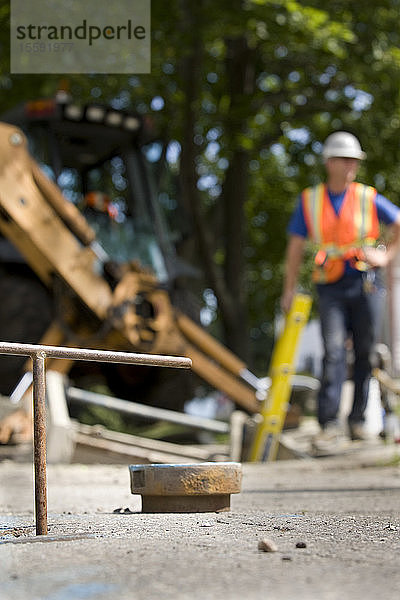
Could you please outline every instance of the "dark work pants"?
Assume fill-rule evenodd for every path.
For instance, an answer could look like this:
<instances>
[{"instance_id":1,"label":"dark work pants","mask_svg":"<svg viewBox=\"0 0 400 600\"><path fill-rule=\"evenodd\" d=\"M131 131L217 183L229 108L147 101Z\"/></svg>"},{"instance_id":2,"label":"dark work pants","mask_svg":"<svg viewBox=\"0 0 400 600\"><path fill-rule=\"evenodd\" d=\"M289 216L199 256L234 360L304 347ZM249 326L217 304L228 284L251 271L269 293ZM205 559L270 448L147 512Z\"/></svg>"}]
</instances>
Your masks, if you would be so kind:
<instances>
[{"instance_id":1,"label":"dark work pants","mask_svg":"<svg viewBox=\"0 0 400 600\"><path fill-rule=\"evenodd\" d=\"M369 383L371 372L371 356L377 336L383 310L385 292L378 278L373 282L371 291L365 291L364 280L360 273L346 275L339 281L331 284L317 285L321 329L325 354L323 360L321 386L318 397L318 419L321 426L336 421L339 409L342 385L346 377L347 372L345 342L349 334L352 334L355 363L353 373L354 387L354 397L352 409L348 419L350 423L360 423L364 421L364 414L367 403Z\"/></svg>"}]
</instances>

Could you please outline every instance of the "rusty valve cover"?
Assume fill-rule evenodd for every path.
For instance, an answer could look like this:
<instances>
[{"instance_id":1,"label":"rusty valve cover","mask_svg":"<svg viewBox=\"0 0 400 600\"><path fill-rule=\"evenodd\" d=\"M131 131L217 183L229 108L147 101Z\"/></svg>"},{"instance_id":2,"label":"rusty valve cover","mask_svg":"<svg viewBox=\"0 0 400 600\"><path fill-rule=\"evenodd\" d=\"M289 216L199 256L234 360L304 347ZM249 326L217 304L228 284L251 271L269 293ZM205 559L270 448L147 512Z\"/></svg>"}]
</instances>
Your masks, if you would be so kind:
<instances>
[{"instance_id":1,"label":"rusty valve cover","mask_svg":"<svg viewBox=\"0 0 400 600\"><path fill-rule=\"evenodd\" d=\"M231 462L215 463L208 462L197 464L162 464L130 465L131 493L142 495L142 512L154 513L159 512L217 512L230 510L230 494L239 493L241 489L242 469L240 463Z\"/></svg>"}]
</instances>

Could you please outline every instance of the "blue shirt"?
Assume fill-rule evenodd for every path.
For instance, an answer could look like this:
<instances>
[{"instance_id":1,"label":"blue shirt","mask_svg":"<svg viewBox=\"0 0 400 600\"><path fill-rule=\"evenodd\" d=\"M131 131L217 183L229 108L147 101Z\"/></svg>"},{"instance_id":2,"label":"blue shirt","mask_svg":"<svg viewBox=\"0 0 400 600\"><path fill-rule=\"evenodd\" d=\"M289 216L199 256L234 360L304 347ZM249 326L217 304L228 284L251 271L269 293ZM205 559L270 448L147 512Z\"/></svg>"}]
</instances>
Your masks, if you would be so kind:
<instances>
[{"instance_id":1,"label":"blue shirt","mask_svg":"<svg viewBox=\"0 0 400 600\"><path fill-rule=\"evenodd\" d=\"M394 223L399 215L400 209L381 194L377 194L374 200L377 209L377 213L379 222L389 225ZM287 230L289 234L298 235L305 238L308 236L308 232L304 216L302 202L300 196L289 223ZM334 194L328 190L328 195L336 214L338 215L345 195L345 191L339 194ZM346 262L345 271L348 274L359 273L356 269L352 268L348 262Z\"/></svg>"},{"instance_id":2,"label":"blue shirt","mask_svg":"<svg viewBox=\"0 0 400 600\"><path fill-rule=\"evenodd\" d=\"M377 194L374 200L377 209L377 213L379 221L387 225L394 223L399 213L400 209L391 202L385 197L380 194ZM288 233L305 237L309 236L304 216L301 198L300 196L287 228ZM339 194L334 194L328 190L328 194L331 202L336 214L339 214L340 209L344 199L345 191Z\"/></svg>"}]
</instances>

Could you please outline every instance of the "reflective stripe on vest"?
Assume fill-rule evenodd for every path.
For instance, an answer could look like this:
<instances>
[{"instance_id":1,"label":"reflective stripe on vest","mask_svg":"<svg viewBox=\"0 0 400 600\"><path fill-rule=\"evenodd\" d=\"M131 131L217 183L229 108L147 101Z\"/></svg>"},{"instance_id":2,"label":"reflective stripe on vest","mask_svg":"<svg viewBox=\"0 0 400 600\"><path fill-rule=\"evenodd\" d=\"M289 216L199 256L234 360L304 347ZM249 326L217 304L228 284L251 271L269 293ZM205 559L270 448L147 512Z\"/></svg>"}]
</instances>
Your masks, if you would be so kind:
<instances>
[{"instance_id":1,"label":"reflective stripe on vest","mask_svg":"<svg viewBox=\"0 0 400 600\"><path fill-rule=\"evenodd\" d=\"M313 276L314 281L322 283L337 281L344 273L346 260L353 260L357 269L356 259L360 257L360 251L363 246L374 244L379 235L379 224L376 207L374 200L377 193L375 188L358 183L352 183L347 189L338 216L330 201L326 185L321 184L303 191L302 196L303 212L309 236L317 247L316 264ZM359 265L361 269L361 261Z\"/></svg>"}]
</instances>

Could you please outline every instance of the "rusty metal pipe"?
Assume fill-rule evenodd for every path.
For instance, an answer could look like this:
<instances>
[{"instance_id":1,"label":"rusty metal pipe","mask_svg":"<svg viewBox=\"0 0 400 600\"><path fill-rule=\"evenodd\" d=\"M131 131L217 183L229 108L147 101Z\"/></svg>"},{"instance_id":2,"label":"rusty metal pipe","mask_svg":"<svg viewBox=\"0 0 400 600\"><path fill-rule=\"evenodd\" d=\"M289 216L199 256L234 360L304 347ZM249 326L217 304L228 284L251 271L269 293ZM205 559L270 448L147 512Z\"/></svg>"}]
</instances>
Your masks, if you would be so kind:
<instances>
[{"instance_id":1,"label":"rusty metal pipe","mask_svg":"<svg viewBox=\"0 0 400 600\"><path fill-rule=\"evenodd\" d=\"M75 360L80 360L121 363L182 368L191 368L192 362L190 358L147 354L121 352L98 350L73 348L53 346L14 343L8 342L0 342L0 354L9 354L29 356L33 357L39 353L44 353L46 357L57 358L67 358Z\"/></svg>"},{"instance_id":2,"label":"rusty metal pipe","mask_svg":"<svg viewBox=\"0 0 400 600\"><path fill-rule=\"evenodd\" d=\"M33 369L33 399L34 421L34 454L35 476L35 507L36 535L47 535L47 486L46 463L46 418L45 395L45 356L43 352L39 352L32 357Z\"/></svg>"},{"instance_id":3,"label":"rusty metal pipe","mask_svg":"<svg viewBox=\"0 0 400 600\"><path fill-rule=\"evenodd\" d=\"M109 351L82 349L63 347L5 342L0 342L0 354L8 354L28 356L32 359L33 367L33 406L34 428L34 454L35 476L35 503L36 535L47 535L47 486L46 463L46 447L45 362L46 357L105 362L137 364L144 365L183 368L191 368L192 362L190 358Z\"/></svg>"}]
</instances>

